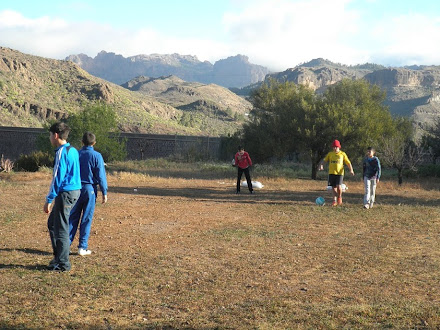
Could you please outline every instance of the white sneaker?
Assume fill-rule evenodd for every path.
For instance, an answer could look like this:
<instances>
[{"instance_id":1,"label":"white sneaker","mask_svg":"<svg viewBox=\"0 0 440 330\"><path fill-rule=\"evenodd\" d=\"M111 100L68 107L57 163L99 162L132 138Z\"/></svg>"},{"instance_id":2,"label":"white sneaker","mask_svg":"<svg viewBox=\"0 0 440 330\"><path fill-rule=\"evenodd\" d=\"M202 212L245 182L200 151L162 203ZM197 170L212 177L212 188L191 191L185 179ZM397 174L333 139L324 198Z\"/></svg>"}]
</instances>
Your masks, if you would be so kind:
<instances>
[{"instance_id":1,"label":"white sneaker","mask_svg":"<svg viewBox=\"0 0 440 330\"><path fill-rule=\"evenodd\" d=\"M84 250L86 249L79 248L78 250L78 254L82 256L89 255L93 252L90 250Z\"/></svg>"},{"instance_id":2,"label":"white sneaker","mask_svg":"<svg viewBox=\"0 0 440 330\"><path fill-rule=\"evenodd\" d=\"M364 207L365 209L369 209L370 207L370 205L369 204L365 204Z\"/></svg>"}]
</instances>

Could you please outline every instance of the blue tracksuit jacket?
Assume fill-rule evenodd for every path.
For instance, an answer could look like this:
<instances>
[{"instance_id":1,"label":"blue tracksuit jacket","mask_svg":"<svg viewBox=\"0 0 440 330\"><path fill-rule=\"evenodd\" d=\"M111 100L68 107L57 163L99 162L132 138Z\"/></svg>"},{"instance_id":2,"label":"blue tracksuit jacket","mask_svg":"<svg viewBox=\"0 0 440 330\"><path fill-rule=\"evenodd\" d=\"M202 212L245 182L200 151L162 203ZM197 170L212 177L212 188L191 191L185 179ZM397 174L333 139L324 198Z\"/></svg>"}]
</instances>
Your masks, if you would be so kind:
<instances>
[{"instance_id":1,"label":"blue tracksuit jacket","mask_svg":"<svg viewBox=\"0 0 440 330\"><path fill-rule=\"evenodd\" d=\"M107 195L107 183L105 170L103 157L99 152L95 151L92 146L85 146L79 150L79 157L81 180L81 184L92 184L95 188L98 184L103 195Z\"/></svg>"},{"instance_id":2,"label":"blue tracksuit jacket","mask_svg":"<svg viewBox=\"0 0 440 330\"><path fill-rule=\"evenodd\" d=\"M81 190L81 184L79 160L79 156L78 152L75 148L70 146L69 142L55 149L55 158L54 163L53 176L48 195L46 197L46 201L51 204L57 195L63 191Z\"/></svg>"}]
</instances>

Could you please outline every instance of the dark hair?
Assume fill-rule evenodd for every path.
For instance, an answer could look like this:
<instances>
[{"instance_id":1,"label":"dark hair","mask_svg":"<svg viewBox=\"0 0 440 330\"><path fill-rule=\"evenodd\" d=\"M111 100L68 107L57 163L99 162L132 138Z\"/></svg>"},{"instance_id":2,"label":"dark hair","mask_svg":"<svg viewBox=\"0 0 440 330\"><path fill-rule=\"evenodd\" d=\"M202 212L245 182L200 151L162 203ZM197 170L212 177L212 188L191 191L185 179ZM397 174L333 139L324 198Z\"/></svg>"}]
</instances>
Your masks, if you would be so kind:
<instances>
[{"instance_id":1,"label":"dark hair","mask_svg":"<svg viewBox=\"0 0 440 330\"><path fill-rule=\"evenodd\" d=\"M238 148L239 152L241 150L244 150L244 147L241 145L239 145Z\"/></svg>"},{"instance_id":2,"label":"dark hair","mask_svg":"<svg viewBox=\"0 0 440 330\"><path fill-rule=\"evenodd\" d=\"M92 146L96 141L96 137L93 133L89 132L85 132L83 135L82 139L82 143L86 146Z\"/></svg>"},{"instance_id":3,"label":"dark hair","mask_svg":"<svg viewBox=\"0 0 440 330\"><path fill-rule=\"evenodd\" d=\"M374 151L376 150L372 147L368 147L367 150L370 151Z\"/></svg>"},{"instance_id":4,"label":"dark hair","mask_svg":"<svg viewBox=\"0 0 440 330\"><path fill-rule=\"evenodd\" d=\"M61 122L56 122L58 123L54 123L49 129L49 132L56 133L58 134L60 139L65 140L67 140L69 134L71 130L69 126L65 123Z\"/></svg>"}]
</instances>

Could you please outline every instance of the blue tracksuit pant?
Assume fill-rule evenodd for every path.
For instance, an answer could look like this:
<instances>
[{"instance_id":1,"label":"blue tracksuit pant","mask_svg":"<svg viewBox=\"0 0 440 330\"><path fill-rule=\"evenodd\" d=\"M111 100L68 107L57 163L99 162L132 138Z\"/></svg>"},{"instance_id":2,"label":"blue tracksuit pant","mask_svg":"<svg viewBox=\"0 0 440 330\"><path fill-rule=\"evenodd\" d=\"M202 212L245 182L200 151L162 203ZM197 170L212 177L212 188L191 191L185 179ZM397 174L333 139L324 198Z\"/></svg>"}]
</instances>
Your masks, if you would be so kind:
<instances>
[{"instance_id":1,"label":"blue tracksuit pant","mask_svg":"<svg viewBox=\"0 0 440 330\"><path fill-rule=\"evenodd\" d=\"M96 201L96 187L90 184L86 184L82 186L82 187L79 199L73 208L70 214L69 224L70 236L70 244L72 244L76 234L79 225L80 229L80 233L79 242L78 248L87 249L89 236L90 236L92 221L94 213Z\"/></svg>"}]
</instances>

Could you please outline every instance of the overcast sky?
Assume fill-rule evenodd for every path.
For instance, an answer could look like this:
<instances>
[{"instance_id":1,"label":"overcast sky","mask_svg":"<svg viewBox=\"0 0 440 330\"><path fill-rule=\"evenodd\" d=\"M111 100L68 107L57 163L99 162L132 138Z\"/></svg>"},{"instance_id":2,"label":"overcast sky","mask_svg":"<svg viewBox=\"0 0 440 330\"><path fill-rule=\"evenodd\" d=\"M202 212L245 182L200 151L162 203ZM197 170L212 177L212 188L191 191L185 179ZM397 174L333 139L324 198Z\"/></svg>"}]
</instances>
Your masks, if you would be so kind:
<instances>
[{"instance_id":1,"label":"overcast sky","mask_svg":"<svg viewBox=\"0 0 440 330\"><path fill-rule=\"evenodd\" d=\"M274 71L282 71L319 57L343 64L359 64L367 62L390 66L413 65L440 65L440 0L176 0L132 0L128 1L90 0L65 1L45 0L0 1L0 46L12 48L25 53L56 59L63 59L69 55L82 53L94 58L102 50L122 55L126 57L141 54L168 54L195 55L201 60L215 61L239 54L248 56L251 63L262 65Z\"/></svg>"}]
</instances>

